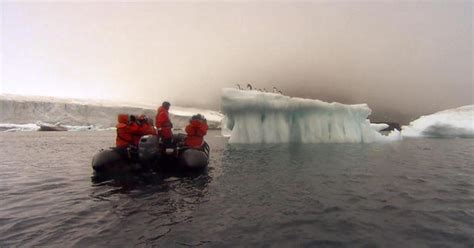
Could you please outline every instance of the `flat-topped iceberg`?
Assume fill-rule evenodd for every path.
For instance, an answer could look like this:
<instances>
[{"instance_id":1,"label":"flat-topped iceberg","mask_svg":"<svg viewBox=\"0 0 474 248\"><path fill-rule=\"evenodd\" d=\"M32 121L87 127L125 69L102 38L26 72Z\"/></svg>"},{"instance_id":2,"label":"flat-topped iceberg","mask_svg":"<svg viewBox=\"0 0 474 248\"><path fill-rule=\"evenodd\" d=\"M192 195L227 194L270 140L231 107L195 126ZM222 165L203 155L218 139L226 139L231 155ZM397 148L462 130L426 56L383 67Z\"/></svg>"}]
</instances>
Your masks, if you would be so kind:
<instances>
[{"instance_id":1,"label":"flat-topped iceberg","mask_svg":"<svg viewBox=\"0 0 474 248\"><path fill-rule=\"evenodd\" d=\"M441 111L430 115L422 116L408 125L402 127L402 135L408 137L453 137L474 138L474 105L468 105L462 107Z\"/></svg>"},{"instance_id":2,"label":"flat-topped iceberg","mask_svg":"<svg viewBox=\"0 0 474 248\"><path fill-rule=\"evenodd\" d=\"M223 88L222 93L222 110L226 116L222 123L223 135L230 136L229 143L283 143L290 142L313 143L369 143L374 141L399 139L400 135L396 132L389 136L383 136L374 129L367 118L372 110L365 104L347 105L339 103L329 103L318 100L290 97L279 94L254 91L246 91L228 88Z\"/></svg>"}]
</instances>

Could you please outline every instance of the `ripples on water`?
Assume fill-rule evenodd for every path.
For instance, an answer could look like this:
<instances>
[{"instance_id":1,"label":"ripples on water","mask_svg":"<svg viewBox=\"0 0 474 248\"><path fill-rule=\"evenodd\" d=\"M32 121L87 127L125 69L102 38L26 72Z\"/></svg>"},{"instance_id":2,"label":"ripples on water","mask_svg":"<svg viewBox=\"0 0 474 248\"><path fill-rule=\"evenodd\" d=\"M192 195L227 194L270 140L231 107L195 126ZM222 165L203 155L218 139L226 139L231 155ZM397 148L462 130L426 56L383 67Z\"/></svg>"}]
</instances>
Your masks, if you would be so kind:
<instances>
[{"instance_id":1,"label":"ripples on water","mask_svg":"<svg viewBox=\"0 0 474 248\"><path fill-rule=\"evenodd\" d=\"M474 247L474 139L407 139L401 142L374 144L255 145L251 146L227 145L226 140L212 132L207 138L212 148L210 169L205 173L188 177L166 177L151 175L97 183L91 180L92 171L90 165L91 156L100 149L113 145L114 132L60 132L56 133L25 132L21 133L0 133L1 158L0 163L0 247L18 246L141 247L211 246L332 247Z\"/></svg>"}]
</instances>

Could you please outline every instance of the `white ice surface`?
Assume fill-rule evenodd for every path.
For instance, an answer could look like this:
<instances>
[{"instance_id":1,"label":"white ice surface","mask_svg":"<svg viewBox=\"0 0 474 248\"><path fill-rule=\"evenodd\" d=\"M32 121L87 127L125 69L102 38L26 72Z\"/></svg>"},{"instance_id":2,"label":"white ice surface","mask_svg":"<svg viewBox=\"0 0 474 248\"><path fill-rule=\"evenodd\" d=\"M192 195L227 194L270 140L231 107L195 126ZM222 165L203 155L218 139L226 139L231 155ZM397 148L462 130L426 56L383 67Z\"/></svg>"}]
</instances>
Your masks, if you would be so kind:
<instances>
[{"instance_id":1,"label":"white ice surface","mask_svg":"<svg viewBox=\"0 0 474 248\"><path fill-rule=\"evenodd\" d=\"M380 132L380 131L385 129L389 127L389 125L384 123L370 123L370 125L375 131Z\"/></svg>"},{"instance_id":2,"label":"white ice surface","mask_svg":"<svg viewBox=\"0 0 474 248\"><path fill-rule=\"evenodd\" d=\"M39 126L33 123L27 124L20 124L4 123L0 123L0 130L3 130L3 132L25 131L37 131L39 128Z\"/></svg>"},{"instance_id":3,"label":"white ice surface","mask_svg":"<svg viewBox=\"0 0 474 248\"><path fill-rule=\"evenodd\" d=\"M155 118L157 106L153 104L143 104L93 100L73 99L45 97L10 95L0 95L0 123L4 123L1 130L10 129L17 131L30 130L38 129L32 124L27 124L40 122L53 123L59 122L70 130L101 130L113 127L116 125L117 114L121 113L132 114L145 114L154 120ZM175 129L182 129L188 124L191 116L199 113L205 116L211 129L220 128L220 124L224 115L216 111L204 109L179 107L172 105L170 112L170 117Z\"/></svg>"},{"instance_id":4,"label":"white ice surface","mask_svg":"<svg viewBox=\"0 0 474 248\"><path fill-rule=\"evenodd\" d=\"M224 117L224 114L212 110L193 108L188 108L172 106L170 110L170 113L176 116L178 116L189 117L199 113L199 114L204 115L207 120L208 121L217 122L221 122Z\"/></svg>"},{"instance_id":5,"label":"white ice surface","mask_svg":"<svg viewBox=\"0 0 474 248\"><path fill-rule=\"evenodd\" d=\"M402 127L402 135L406 137L455 137L474 138L474 105L468 105L462 107L441 111L430 115L422 116L408 125Z\"/></svg>"},{"instance_id":6,"label":"white ice surface","mask_svg":"<svg viewBox=\"0 0 474 248\"><path fill-rule=\"evenodd\" d=\"M38 131L40 127L40 125L53 126L52 124L37 122L38 123L22 124L0 123L0 130L4 132L29 131ZM63 127L67 128L67 131L99 131L115 129L113 127L111 128L102 128L96 127L92 125L86 126L60 125Z\"/></svg>"},{"instance_id":7,"label":"white ice surface","mask_svg":"<svg viewBox=\"0 0 474 248\"><path fill-rule=\"evenodd\" d=\"M273 93L267 93L256 91L246 91L228 88L223 88L222 93L222 111L227 115L222 124L222 134L229 137L229 143L283 143L290 142L313 143L368 143L376 141L380 141L400 139L400 135L395 132L388 137L380 134L371 125L367 118L372 112L366 104L348 105L337 103L329 103L318 100L291 97Z\"/></svg>"}]
</instances>

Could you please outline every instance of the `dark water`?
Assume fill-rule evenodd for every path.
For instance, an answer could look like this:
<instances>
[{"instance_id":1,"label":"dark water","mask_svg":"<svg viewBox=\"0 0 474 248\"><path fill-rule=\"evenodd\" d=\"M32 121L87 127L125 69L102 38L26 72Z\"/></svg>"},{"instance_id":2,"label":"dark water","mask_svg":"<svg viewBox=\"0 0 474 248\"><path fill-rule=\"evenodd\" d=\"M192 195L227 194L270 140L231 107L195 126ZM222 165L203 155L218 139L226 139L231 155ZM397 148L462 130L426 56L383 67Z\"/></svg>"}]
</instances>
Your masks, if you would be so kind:
<instances>
[{"instance_id":1,"label":"dark water","mask_svg":"<svg viewBox=\"0 0 474 248\"><path fill-rule=\"evenodd\" d=\"M20 246L77 247L183 247L192 246L215 247L468 247L474 247L474 139L406 139L401 142L382 144L344 144L231 146L216 132L207 136L212 149L211 164L208 172L196 177L162 179L158 176L95 184L91 180L90 158L98 150L113 144L114 132L61 132L55 133L23 132L19 133L0 133L0 247Z\"/></svg>"}]
</instances>

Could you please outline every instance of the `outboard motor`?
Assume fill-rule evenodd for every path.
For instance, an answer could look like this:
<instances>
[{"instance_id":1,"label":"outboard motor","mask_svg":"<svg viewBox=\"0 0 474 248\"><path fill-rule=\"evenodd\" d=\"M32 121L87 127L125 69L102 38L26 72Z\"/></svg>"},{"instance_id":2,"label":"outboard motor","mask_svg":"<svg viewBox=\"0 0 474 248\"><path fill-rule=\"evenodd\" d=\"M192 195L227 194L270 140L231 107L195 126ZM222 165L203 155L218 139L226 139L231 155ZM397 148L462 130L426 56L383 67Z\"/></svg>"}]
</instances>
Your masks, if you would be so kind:
<instances>
[{"instance_id":1,"label":"outboard motor","mask_svg":"<svg viewBox=\"0 0 474 248\"><path fill-rule=\"evenodd\" d=\"M146 135L142 137L141 137L138 148L138 153L139 161L142 162L151 162L160 157L160 150L158 137L155 135Z\"/></svg>"}]
</instances>

